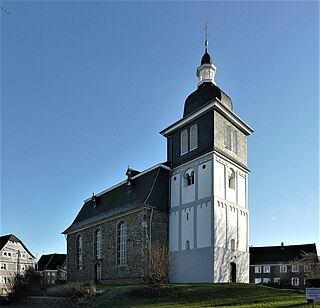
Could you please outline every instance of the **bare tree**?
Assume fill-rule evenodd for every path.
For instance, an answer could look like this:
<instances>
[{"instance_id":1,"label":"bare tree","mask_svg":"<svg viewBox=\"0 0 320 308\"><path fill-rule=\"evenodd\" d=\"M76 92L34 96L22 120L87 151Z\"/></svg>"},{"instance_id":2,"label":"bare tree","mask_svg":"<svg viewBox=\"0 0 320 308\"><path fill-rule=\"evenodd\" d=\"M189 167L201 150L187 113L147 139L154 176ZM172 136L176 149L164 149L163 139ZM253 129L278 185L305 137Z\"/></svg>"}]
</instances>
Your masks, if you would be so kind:
<instances>
[{"instance_id":1,"label":"bare tree","mask_svg":"<svg viewBox=\"0 0 320 308\"><path fill-rule=\"evenodd\" d=\"M169 253L167 244L161 241L157 241L153 242L149 252L149 275L150 283L158 286L164 284L168 282L169 257Z\"/></svg>"},{"instance_id":2,"label":"bare tree","mask_svg":"<svg viewBox=\"0 0 320 308\"><path fill-rule=\"evenodd\" d=\"M308 279L320 279L320 266L319 257L315 254L317 253L309 252L310 253L303 252L300 256L300 257L294 260L293 260L292 264L298 266L300 275L301 275L301 278Z\"/></svg>"}]
</instances>

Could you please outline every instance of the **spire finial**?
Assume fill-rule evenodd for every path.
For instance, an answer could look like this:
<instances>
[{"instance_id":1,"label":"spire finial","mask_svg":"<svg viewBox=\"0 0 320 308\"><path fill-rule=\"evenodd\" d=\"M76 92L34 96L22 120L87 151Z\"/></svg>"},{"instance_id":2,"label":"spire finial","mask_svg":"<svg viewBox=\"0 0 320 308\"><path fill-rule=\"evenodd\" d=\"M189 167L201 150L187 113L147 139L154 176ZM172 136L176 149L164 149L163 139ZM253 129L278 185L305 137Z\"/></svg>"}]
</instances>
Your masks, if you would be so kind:
<instances>
[{"instance_id":1,"label":"spire finial","mask_svg":"<svg viewBox=\"0 0 320 308\"><path fill-rule=\"evenodd\" d=\"M208 30L208 26L209 22L207 20L204 22L205 38L205 52L209 51L208 50L208 34L209 36Z\"/></svg>"}]
</instances>

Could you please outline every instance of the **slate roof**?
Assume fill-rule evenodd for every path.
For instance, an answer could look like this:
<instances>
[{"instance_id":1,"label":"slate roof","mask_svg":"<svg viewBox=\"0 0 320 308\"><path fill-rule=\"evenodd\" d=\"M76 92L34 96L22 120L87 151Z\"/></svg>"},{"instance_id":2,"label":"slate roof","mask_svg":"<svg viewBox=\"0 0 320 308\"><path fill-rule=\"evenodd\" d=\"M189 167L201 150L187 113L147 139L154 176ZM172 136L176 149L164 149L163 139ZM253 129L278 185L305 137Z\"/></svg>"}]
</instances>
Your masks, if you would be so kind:
<instances>
[{"instance_id":1,"label":"slate roof","mask_svg":"<svg viewBox=\"0 0 320 308\"><path fill-rule=\"evenodd\" d=\"M53 253L55 254L42 255L37 264L38 271L51 270L57 270L58 267L62 267L66 260L66 254L59 254Z\"/></svg>"},{"instance_id":2,"label":"slate roof","mask_svg":"<svg viewBox=\"0 0 320 308\"><path fill-rule=\"evenodd\" d=\"M272 246L260 247L250 247L250 265L257 264L262 264L281 263L290 262L297 258L300 258L302 253L304 252L308 253L313 252L317 254L316 244L312 244L290 245Z\"/></svg>"},{"instance_id":3,"label":"slate roof","mask_svg":"<svg viewBox=\"0 0 320 308\"><path fill-rule=\"evenodd\" d=\"M0 236L0 250L2 250L4 246L9 242L7 241L18 242L24 247L24 248L32 258L35 258L32 254L23 243L21 240L14 235L12 234L7 234L9 235Z\"/></svg>"},{"instance_id":4,"label":"slate roof","mask_svg":"<svg viewBox=\"0 0 320 308\"><path fill-rule=\"evenodd\" d=\"M217 86L210 82L204 82L198 86L197 90L190 94L185 101L183 117L185 117L189 115L204 106L211 101L217 99L223 104L227 106L232 111L232 102L230 97L226 94Z\"/></svg>"},{"instance_id":5,"label":"slate roof","mask_svg":"<svg viewBox=\"0 0 320 308\"><path fill-rule=\"evenodd\" d=\"M102 220L138 207L143 205L155 207L157 210L168 212L169 177L170 168L163 164L159 164L130 178L131 192L128 193L127 181L122 182L109 189L94 196L95 200L95 204L93 204L92 198L87 199L70 227L65 230L62 234L67 234L89 224L95 223Z\"/></svg>"}]
</instances>

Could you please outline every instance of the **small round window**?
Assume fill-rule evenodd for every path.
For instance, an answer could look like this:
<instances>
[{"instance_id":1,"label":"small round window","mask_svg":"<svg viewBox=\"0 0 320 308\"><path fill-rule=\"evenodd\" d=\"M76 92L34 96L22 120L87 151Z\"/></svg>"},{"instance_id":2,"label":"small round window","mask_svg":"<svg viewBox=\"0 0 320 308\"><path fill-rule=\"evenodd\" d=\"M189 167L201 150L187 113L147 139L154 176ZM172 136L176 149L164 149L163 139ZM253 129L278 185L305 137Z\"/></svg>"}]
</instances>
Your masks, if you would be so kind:
<instances>
[{"instance_id":1,"label":"small round window","mask_svg":"<svg viewBox=\"0 0 320 308\"><path fill-rule=\"evenodd\" d=\"M177 177L175 175L173 179L175 182L177 179Z\"/></svg>"},{"instance_id":2,"label":"small round window","mask_svg":"<svg viewBox=\"0 0 320 308\"><path fill-rule=\"evenodd\" d=\"M206 165L204 165L206 164L202 165L202 169L206 169Z\"/></svg>"}]
</instances>

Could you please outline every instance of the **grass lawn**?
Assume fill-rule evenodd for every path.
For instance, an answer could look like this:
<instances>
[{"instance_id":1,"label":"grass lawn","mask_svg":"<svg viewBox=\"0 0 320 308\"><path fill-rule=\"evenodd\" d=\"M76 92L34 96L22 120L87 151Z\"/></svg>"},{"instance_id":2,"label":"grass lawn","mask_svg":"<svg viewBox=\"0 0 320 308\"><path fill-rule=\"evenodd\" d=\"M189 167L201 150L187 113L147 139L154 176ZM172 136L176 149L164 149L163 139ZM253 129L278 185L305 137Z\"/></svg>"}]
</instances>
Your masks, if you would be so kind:
<instances>
[{"instance_id":1,"label":"grass lawn","mask_svg":"<svg viewBox=\"0 0 320 308\"><path fill-rule=\"evenodd\" d=\"M228 283L224 284L177 284L164 286L160 288L152 288L145 286L99 286L97 290L102 289L104 292L93 300L87 303L86 307L146 307L239 307L243 308L250 307L255 307L278 308L283 307L287 308L292 307L312 307L312 305L306 303L305 295L293 292L280 290L252 284L243 284Z\"/></svg>"}]
</instances>

